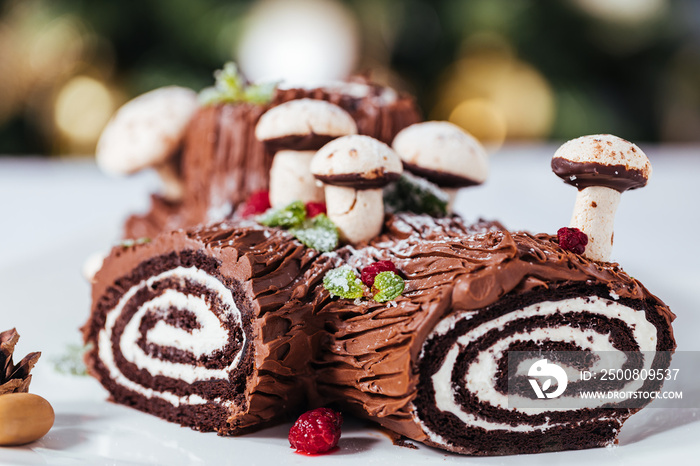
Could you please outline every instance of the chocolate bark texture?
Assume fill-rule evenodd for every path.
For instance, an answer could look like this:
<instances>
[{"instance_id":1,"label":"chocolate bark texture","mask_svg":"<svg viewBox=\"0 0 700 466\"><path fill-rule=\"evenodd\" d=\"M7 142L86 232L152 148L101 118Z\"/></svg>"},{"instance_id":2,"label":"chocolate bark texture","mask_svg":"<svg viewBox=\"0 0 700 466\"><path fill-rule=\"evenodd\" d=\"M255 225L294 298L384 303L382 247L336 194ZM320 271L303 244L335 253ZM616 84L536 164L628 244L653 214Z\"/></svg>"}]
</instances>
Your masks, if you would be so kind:
<instances>
[{"instance_id":1,"label":"chocolate bark texture","mask_svg":"<svg viewBox=\"0 0 700 466\"><path fill-rule=\"evenodd\" d=\"M400 130L420 120L420 114L412 97L397 94L392 90L363 81L313 89L292 88L276 90L269 105L258 105L247 103L213 105L200 108L191 121L187 131L181 156L175 160L184 185L184 194L181 201L170 203L154 198L149 213L129 217L124 228L124 238L153 237L162 232L177 228L188 228L201 224L218 222L230 217L237 205L245 200L254 192L268 189L269 173L275 148L274 144L266 145L255 138L254 130L260 116L270 108L291 100L309 98L328 101L346 110L356 121L359 133L371 136L389 144ZM316 145L321 141L300 141L303 146L308 143Z\"/></svg>"},{"instance_id":2,"label":"chocolate bark texture","mask_svg":"<svg viewBox=\"0 0 700 466\"><path fill-rule=\"evenodd\" d=\"M515 350L535 352L597 350L667 352L676 349L671 327L674 316L668 307L616 264L596 262L561 249L553 236L510 232L494 221L470 225L455 217L437 219L423 215L401 214L387 216L382 235L369 242L322 254L307 248L285 232L244 221L161 235L149 243L114 249L95 279L92 316L84 328L85 339L96 346L86 357L91 372L108 388L114 400L194 428L232 435L313 406L333 404L411 439L446 450L469 455L499 455L597 447L613 443L623 422L639 408L592 405L558 412L521 412L504 407L506 352ZM391 260L406 283L403 294L389 303L331 297L321 279L331 269L346 264L357 270L380 260ZM658 360L655 367L668 367L670 360ZM176 364L192 368L182 376Z\"/></svg>"}]
</instances>

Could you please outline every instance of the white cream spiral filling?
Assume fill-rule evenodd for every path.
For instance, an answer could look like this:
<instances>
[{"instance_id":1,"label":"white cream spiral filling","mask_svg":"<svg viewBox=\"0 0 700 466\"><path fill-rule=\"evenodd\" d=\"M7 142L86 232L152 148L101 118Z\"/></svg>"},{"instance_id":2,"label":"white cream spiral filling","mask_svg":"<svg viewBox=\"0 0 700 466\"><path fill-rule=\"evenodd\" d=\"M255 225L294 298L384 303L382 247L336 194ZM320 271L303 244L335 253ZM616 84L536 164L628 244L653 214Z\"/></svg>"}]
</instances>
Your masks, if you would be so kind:
<instances>
[{"instance_id":1,"label":"white cream spiral filling","mask_svg":"<svg viewBox=\"0 0 700 466\"><path fill-rule=\"evenodd\" d=\"M167 346L190 353L197 357L223 350L228 343L230 331L222 326L220 318L229 322L242 329L242 317L230 290L217 279L195 267L178 267L142 281L128 290L121 298L115 307L107 313L105 327L100 331L98 339L98 354L113 380L121 386L150 398L155 397L169 402L175 406L182 404L203 404L207 401L198 395L180 396L142 386L122 374L116 364L111 341L114 328L126 305L141 289L153 287L159 281L173 279L198 283L217 296L222 306L219 317L210 309L208 303L201 297L170 289L142 304L126 325L119 339L119 348L124 358L140 369L146 370L153 376L160 375L190 383L214 379L228 379L231 372L236 369L240 361L246 341L245 331L239 351L227 367L220 369L212 369L158 359L146 353L136 343L142 335L139 329L143 318L150 312L171 308L186 310L193 315L199 324L199 328L188 331L170 325L165 321L159 321L145 335L146 341L161 346Z\"/></svg>"},{"instance_id":2,"label":"white cream spiral filling","mask_svg":"<svg viewBox=\"0 0 700 466\"><path fill-rule=\"evenodd\" d=\"M655 326L646 319L644 312L635 310L617 302L595 296L573 298L550 302L540 302L506 314L485 323L458 337L449 350L440 368L431 378L435 393L435 405L439 410L454 414L468 427L479 427L488 430L520 431L524 432L547 429L556 425L548 423L536 426L525 424L515 425L494 421L465 411L455 400L455 393L451 379L455 364L461 350L493 330L502 331L509 324L515 321L540 316L586 312L622 321L629 327L634 339L640 347L640 351L655 352L657 344L657 331ZM574 343L585 350L615 352L620 353L620 362L625 359L623 354L613 347L611 335L598 332L594 330L563 326L554 328L539 328L530 332L518 333L499 340L490 347L480 351L479 356L468 363L462 382L467 391L483 403L507 410L508 402L507 396L497 391L495 386L498 370L498 363L512 343L519 341L557 341ZM454 328L458 321L475 317L474 310L451 315L440 322L426 340L426 344L434 338L441 337ZM428 428L414 408L414 414L432 440L438 443L446 443L442 437ZM555 401L564 406L556 410L574 410L584 406L572 407L572 399L563 396ZM538 414L552 409L532 408L516 410L523 414ZM605 404L606 400L585 400L585 406L592 408ZM635 390L641 387L642 380L631 382L621 390ZM645 357L645 368L650 368L653 358ZM550 407L553 400L547 400Z\"/></svg>"}]
</instances>

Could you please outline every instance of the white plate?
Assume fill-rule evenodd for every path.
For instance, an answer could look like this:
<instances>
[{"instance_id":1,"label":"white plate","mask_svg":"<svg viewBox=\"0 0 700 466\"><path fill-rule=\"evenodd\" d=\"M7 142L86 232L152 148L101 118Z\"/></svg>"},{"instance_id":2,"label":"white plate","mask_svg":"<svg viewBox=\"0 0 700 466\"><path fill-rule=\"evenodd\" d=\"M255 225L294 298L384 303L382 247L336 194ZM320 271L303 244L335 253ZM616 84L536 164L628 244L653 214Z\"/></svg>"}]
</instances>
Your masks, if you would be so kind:
<instances>
[{"instance_id":1,"label":"white plate","mask_svg":"<svg viewBox=\"0 0 700 466\"><path fill-rule=\"evenodd\" d=\"M567 464L696 465L700 456L700 421L697 409L646 409L632 417L622 429L619 447L523 456L479 458L454 455L420 445L415 449L395 446L383 432L358 420L346 420L339 450L328 456L309 457L293 453L286 439L289 423L240 437L224 438L191 430L107 401L107 393L93 379L56 374L51 361L63 353L67 344L80 342L79 328L88 316L90 289L80 275L83 259L116 239L125 213L147 206L147 193L154 189L154 176L146 175L123 181L108 180L99 174L92 163L0 160L0 329L16 327L21 335L16 357L38 349L44 353L35 369L31 391L47 398L56 410L56 424L43 439L23 447L0 448L0 465L77 464L99 465L160 464L171 466L190 464L244 465L317 464L357 466L371 464ZM665 300L679 316L675 328L680 350L700 350L696 293L700 278L698 242L693 238L700 226L698 215L700 160L680 151L653 151L654 177L650 186L641 191L624 194L616 222L614 258L651 290ZM458 198L458 210L470 218L481 216L501 219L505 225L540 231L554 231L567 222L575 191L562 183L547 169L553 147L534 147L526 149L511 148L493 158L491 180L483 187L463 191Z\"/></svg>"}]
</instances>

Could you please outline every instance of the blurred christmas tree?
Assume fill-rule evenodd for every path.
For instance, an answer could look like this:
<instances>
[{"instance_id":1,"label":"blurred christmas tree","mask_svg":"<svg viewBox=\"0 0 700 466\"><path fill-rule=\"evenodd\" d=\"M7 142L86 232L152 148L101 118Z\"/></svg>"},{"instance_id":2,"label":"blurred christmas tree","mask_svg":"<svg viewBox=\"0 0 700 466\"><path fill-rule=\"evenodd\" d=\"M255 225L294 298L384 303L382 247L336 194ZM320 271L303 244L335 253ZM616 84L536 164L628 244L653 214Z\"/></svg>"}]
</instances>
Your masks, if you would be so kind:
<instances>
[{"instance_id":1,"label":"blurred christmas tree","mask_svg":"<svg viewBox=\"0 0 700 466\"><path fill-rule=\"evenodd\" d=\"M563 139L596 132L610 132L639 141L700 140L700 51L698 33L700 2L660 0L435 0L348 0L343 3L358 25L360 48L356 71L372 70L374 79L415 93L428 118L451 119L485 140ZM262 3L249 0L6 0L0 3L0 154L32 154L91 153L102 126L113 111L128 98L163 85L176 84L200 89L212 83L212 71L235 56L252 8ZM276 0L265 0L273 9Z\"/></svg>"}]
</instances>

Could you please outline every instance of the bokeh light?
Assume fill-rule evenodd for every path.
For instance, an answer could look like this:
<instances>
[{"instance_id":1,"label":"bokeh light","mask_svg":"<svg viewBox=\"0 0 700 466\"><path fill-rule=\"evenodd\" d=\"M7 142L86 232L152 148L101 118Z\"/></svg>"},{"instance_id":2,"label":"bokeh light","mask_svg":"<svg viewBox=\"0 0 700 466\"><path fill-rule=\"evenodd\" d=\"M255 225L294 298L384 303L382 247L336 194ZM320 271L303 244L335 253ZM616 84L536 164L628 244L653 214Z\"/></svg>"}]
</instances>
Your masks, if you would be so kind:
<instances>
[{"instance_id":1,"label":"bokeh light","mask_svg":"<svg viewBox=\"0 0 700 466\"><path fill-rule=\"evenodd\" d=\"M357 59L358 41L356 20L352 12L338 2L330 0L304 0L291 2L287 0L265 0L257 4L251 13L238 47L237 56L241 69L252 81L274 81L283 80L298 83L314 82L343 79L350 75Z\"/></svg>"},{"instance_id":2,"label":"bokeh light","mask_svg":"<svg viewBox=\"0 0 700 466\"><path fill-rule=\"evenodd\" d=\"M577 6L587 13L603 21L619 23L636 24L645 22L660 16L668 6L668 0L573 0Z\"/></svg>"},{"instance_id":3,"label":"bokeh light","mask_svg":"<svg viewBox=\"0 0 700 466\"><path fill-rule=\"evenodd\" d=\"M76 76L66 83L57 96L55 105L54 116L56 125L73 147L90 146L95 144L104 126L116 108L115 101L106 85L96 79L86 76Z\"/></svg>"},{"instance_id":4,"label":"bokeh light","mask_svg":"<svg viewBox=\"0 0 700 466\"><path fill-rule=\"evenodd\" d=\"M358 74L415 96L427 119L450 119L495 148L510 141L564 139L605 131L643 142L700 142L700 2L693 0L334 0L146 0L116 3L112 0L9 0L0 3L0 154L92 154L96 119L82 129L72 129L81 118L55 99L69 91L69 83L80 76L101 83L98 87L83 86L83 92L98 92L106 109L105 88L115 104L160 86L179 85L199 90L212 84L212 72L233 58L251 81L286 81L285 85L313 86Z\"/></svg>"},{"instance_id":5,"label":"bokeh light","mask_svg":"<svg viewBox=\"0 0 700 466\"><path fill-rule=\"evenodd\" d=\"M38 81L50 82L56 78L72 72L82 56L85 45L83 27L79 19L71 15L63 15L50 20L33 34L27 44L27 54L26 59L29 71Z\"/></svg>"},{"instance_id":6,"label":"bokeh light","mask_svg":"<svg viewBox=\"0 0 700 466\"><path fill-rule=\"evenodd\" d=\"M448 120L453 123L463 128L483 143L488 146L490 150L495 150L501 146L506 138L507 130L507 122L504 114L500 107L489 99L481 98L472 98L460 102L452 111L449 116Z\"/></svg>"},{"instance_id":7,"label":"bokeh light","mask_svg":"<svg viewBox=\"0 0 700 466\"><path fill-rule=\"evenodd\" d=\"M434 115L436 119L448 118L479 137L489 139L497 144L504 139L542 139L547 137L552 127L555 114L554 97L551 87L543 75L530 65L515 57L506 51L488 49L471 52L452 66L446 75ZM478 114L479 110L485 112L481 119Z\"/></svg>"}]
</instances>

